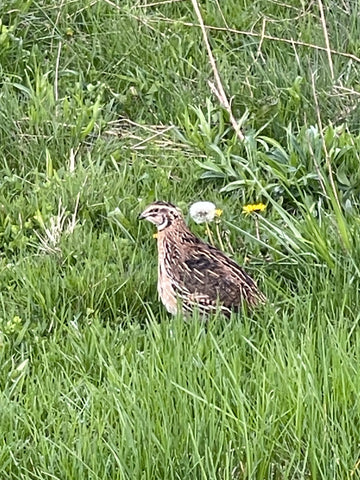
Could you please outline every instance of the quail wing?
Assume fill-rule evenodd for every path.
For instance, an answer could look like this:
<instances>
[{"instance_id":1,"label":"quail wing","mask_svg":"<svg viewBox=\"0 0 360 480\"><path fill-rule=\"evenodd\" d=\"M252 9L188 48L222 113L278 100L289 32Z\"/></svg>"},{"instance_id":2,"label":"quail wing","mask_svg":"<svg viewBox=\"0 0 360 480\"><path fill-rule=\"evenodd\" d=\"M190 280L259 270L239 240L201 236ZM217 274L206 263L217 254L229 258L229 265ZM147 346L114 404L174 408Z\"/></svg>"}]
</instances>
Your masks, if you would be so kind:
<instances>
[{"instance_id":1,"label":"quail wing","mask_svg":"<svg viewBox=\"0 0 360 480\"><path fill-rule=\"evenodd\" d=\"M197 305L204 311L214 310L219 306L224 313L228 314L246 302L250 305L255 305L264 299L251 277L238 265L219 250L204 243L198 243L187 247L183 256L179 257L173 257L174 266L171 270L171 278L174 290L181 299L184 307L190 309Z\"/></svg>"}]
</instances>

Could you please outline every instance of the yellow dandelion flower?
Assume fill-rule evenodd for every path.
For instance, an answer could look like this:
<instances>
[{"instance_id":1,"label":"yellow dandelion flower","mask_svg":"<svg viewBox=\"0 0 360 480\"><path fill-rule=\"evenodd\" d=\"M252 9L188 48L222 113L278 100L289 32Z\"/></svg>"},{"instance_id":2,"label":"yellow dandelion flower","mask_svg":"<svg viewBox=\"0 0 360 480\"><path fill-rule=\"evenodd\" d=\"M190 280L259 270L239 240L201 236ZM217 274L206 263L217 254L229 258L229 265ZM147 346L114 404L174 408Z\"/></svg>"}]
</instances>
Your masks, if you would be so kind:
<instances>
[{"instance_id":1,"label":"yellow dandelion flower","mask_svg":"<svg viewBox=\"0 0 360 480\"><path fill-rule=\"evenodd\" d=\"M262 203L257 203L259 204L252 204L244 205L243 208L243 213L248 215L249 214L253 212L258 212L263 211L266 209L266 205Z\"/></svg>"}]
</instances>

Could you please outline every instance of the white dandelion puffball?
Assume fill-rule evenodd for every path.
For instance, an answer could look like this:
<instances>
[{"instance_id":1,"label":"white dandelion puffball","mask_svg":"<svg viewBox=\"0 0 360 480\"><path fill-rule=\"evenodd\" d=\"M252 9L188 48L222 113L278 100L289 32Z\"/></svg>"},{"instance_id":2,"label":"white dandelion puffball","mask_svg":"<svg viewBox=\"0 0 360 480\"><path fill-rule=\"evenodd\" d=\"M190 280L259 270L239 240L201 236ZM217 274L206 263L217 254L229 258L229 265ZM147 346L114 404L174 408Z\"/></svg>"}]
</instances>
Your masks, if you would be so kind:
<instances>
[{"instance_id":1,"label":"white dandelion puffball","mask_svg":"<svg viewBox=\"0 0 360 480\"><path fill-rule=\"evenodd\" d=\"M216 207L214 203L207 201L197 202L192 204L189 211L191 218L198 224L206 222L211 222L214 218L217 213Z\"/></svg>"}]
</instances>

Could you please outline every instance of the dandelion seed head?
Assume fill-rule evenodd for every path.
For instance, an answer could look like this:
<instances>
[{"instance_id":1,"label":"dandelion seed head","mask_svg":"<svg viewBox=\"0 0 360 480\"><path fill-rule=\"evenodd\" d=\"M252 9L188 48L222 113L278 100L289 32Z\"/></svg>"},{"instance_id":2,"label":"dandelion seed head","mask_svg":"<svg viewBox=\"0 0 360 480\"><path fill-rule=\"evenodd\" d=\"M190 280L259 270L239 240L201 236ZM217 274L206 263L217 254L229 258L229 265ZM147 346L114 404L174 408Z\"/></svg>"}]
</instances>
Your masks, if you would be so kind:
<instances>
[{"instance_id":1,"label":"dandelion seed head","mask_svg":"<svg viewBox=\"0 0 360 480\"><path fill-rule=\"evenodd\" d=\"M198 224L206 222L210 222L214 220L215 216L220 216L222 212L220 209L217 209L214 203L207 201L199 201L201 202L196 202L191 205L189 212L192 219Z\"/></svg>"}]
</instances>

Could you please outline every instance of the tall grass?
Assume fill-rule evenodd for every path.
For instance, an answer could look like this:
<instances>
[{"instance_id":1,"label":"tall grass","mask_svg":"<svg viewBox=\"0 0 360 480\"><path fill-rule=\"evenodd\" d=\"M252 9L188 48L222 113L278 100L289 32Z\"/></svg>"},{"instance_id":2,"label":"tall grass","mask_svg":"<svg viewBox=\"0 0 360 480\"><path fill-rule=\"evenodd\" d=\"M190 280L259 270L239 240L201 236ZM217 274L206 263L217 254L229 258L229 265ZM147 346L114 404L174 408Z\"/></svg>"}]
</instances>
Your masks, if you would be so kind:
<instances>
[{"instance_id":1,"label":"tall grass","mask_svg":"<svg viewBox=\"0 0 360 480\"><path fill-rule=\"evenodd\" d=\"M0 156L1 160L0 223L1 252L0 333L0 477L4 479L188 479L354 479L359 473L359 291L359 92L359 6L354 2L286 2L204 1L199 5L221 80L245 140L240 142L230 123L229 115L209 89L212 72L191 2L67 2L7 0L0 5ZM189 204L198 199L210 199L225 211L213 237L255 277L270 302L251 315L244 312L227 320L216 314L205 323L195 313L191 319L170 318L156 298L156 248L150 225L140 225L136 218L143 207L155 198L172 201L181 207L193 231L206 240L207 233L187 217ZM243 204L263 202L268 206L262 214L242 215Z\"/></svg>"}]
</instances>

